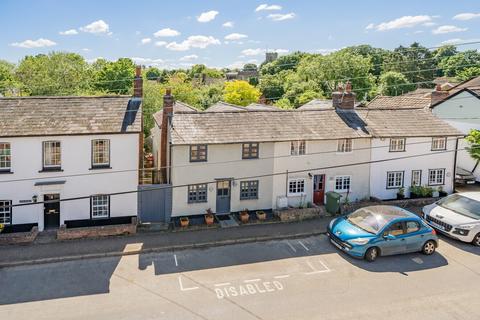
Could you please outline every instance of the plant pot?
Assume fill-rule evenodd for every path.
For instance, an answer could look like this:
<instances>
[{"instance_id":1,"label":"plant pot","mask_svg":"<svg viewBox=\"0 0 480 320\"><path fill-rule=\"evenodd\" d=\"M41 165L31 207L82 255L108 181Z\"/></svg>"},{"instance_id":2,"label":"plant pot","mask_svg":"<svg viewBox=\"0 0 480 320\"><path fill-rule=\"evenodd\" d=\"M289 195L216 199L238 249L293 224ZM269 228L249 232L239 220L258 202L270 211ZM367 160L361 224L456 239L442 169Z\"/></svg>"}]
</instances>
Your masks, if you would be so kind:
<instances>
[{"instance_id":1,"label":"plant pot","mask_svg":"<svg viewBox=\"0 0 480 320\"><path fill-rule=\"evenodd\" d=\"M207 225L208 226L213 225L214 221L214 215L212 214L205 214L205 222Z\"/></svg>"},{"instance_id":2,"label":"plant pot","mask_svg":"<svg viewBox=\"0 0 480 320\"><path fill-rule=\"evenodd\" d=\"M187 217L184 217L180 218L180 226L183 228L185 228L189 226L189 218Z\"/></svg>"},{"instance_id":3,"label":"plant pot","mask_svg":"<svg viewBox=\"0 0 480 320\"><path fill-rule=\"evenodd\" d=\"M399 200L405 199L405 198L404 194L400 194L398 192L396 196L398 201Z\"/></svg>"},{"instance_id":4,"label":"plant pot","mask_svg":"<svg viewBox=\"0 0 480 320\"><path fill-rule=\"evenodd\" d=\"M241 212L240 214L240 218L242 223L247 223L249 219L249 214L246 212Z\"/></svg>"},{"instance_id":5,"label":"plant pot","mask_svg":"<svg viewBox=\"0 0 480 320\"><path fill-rule=\"evenodd\" d=\"M439 191L439 197L444 197L448 195L448 193L444 191Z\"/></svg>"},{"instance_id":6,"label":"plant pot","mask_svg":"<svg viewBox=\"0 0 480 320\"><path fill-rule=\"evenodd\" d=\"M266 220L266 213L263 211L256 211L256 215L258 220L262 221Z\"/></svg>"},{"instance_id":7,"label":"plant pot","mask_svg":"<svg viewBox=\"0 0 480 320\"><path fill-rule=\"evenodd\" d=\"M419 196L415 193L410 193L410 198L413 199L419 198Z\"/></svg>"}]
</instances>

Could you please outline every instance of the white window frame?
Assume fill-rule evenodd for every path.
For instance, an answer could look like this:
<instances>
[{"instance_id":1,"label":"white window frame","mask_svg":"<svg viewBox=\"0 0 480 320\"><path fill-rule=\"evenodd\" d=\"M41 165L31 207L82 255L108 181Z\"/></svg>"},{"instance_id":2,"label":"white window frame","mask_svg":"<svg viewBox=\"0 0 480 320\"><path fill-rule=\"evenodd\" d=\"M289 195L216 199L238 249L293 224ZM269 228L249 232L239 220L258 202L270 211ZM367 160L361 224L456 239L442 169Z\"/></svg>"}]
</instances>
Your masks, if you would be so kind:
<instances>
[{"instance_id":1,"label":"white window frame","mask_svg":"<svg viewBox=\"0 0 480 320\"><path fill-rule=\"evenodd\" d=\"M110 196L108 195L104 195L98 194L100 195L95 195L91 196L91 218L94 219L102 219L109 218L110 216Z\"/></svg>"},{"instance_id":2,"label":"white window frame","mask_svg":"<svg viewBox=\"0 0 480 320\"><path fill-rule=\"evenodd\" d=\"M0 200L0 224L11 224L12 222L12 209L11 204L12 206L12 200ZM7 208L6 207L6 206L11 206Z\"/></svg>"},{"instance_id":3,"label":"white window frame","mask_svg":"<svg viewBox=\"0 0 480 320\"><path fill-rule=\"evenodd\" d=\"M306 153L306 141L304 140L297 140L295 141L291 141L290 146L290 151L292 156L305 155Z\"/></svg>"},{"instance_id":4,"label":"white window frame","mask_svg":"<svg viewBox=\"0 0 480 320\"><path fill-rule=\"evenodd\" d=\"M404 185L404 171L389 171L388 173L387 171L386 188L389 189L398 189L403 187ZM389 183L392 182L392 184Z\"/></svg>"},{"instance_id":5,"label":"white window frame","mask_svg":"<svg viewBox=\"0 0 480 320\"><path fill-rule=\"evenodd\" d=\"M447 138L445 137L433 137L432 140L431 151L441 151L446 150L447 146Z\"/></svg>"},{"instance_id":6,"label":"white window frame","mask_svg":"<svg viewBox=\"0 0 480 320\"><path fill-rule=\"evenodd\" d=\"M429 169L428 174L428 185L431 186L435 186L444 185L445 183L445 169L443 168L439 168L435 169ZM433 174L433 181L432 178L432 172Z\"/></svg>"},{"instance_id":7,"label":"white window frame","mask_svg":"<svg viewBox=\"0 0 480 320\"><path fill-rule=\"evenodd\" d=\"M352 176L350 175L338 175L340 176L335 176L334 183L334 191L339 192L346 192L351 191ZM342 188L337 188L337 181L340 180L341 178L341 184ZM345 188L346 182L348 179L348 188Z\"/></svg>"},{"instance_id":8,"label":"white window frame","mask_svg":"<svg viewBox=\"0 0 480 320\"><path fill-rule=\"evenodd\" d=\"M337 153L343 154L346 153L352 153L353 151L353 139L349 138L345 138L347 139L339 139L337 142Z\"/></svg>"},{"instance_id":9,"label":"white window frame","mask_svg":"<svg viewBox=\"0 0 480 320\"><path fill-rule=\"evenodd\" d=\"M290 178L292 179L288 179L288 196L295 196L304 195L305 193L306 183L306 179L304 178Z\"/></svg>"},{"instance_id":10,"label":"white window frame","mask_svg":"<svg viewBox=\"0 0 480 320\"><path fill-rule=\"evenodd\" d=\"M389 151L390 152L402 152L406 151L406 138L390 138Z\"/></svg>"},{"instance_id":11,"label":"white window frame","mask_svg":"<svg viewBox=\"0 0 480 320\"><path fill-rule=\"evenodd\" d=\"M109 167L110 165L110 140L108 139L94 139L96 140L92 140L92 167ZM100 162L96 161L99 157L97 156L103 153L103 158L107 160L103 162ZM96 144L100 142L103 142L103 150L100 150L100 146Z\"/></svg>"},{"instance_id":12,"label":"white window frame","mask_svg":"<svg viewBox=\"0 0 480 320\"><path fill-rule=\"evenodd\" d=\"M43 167L46 168L61 168L61 141L55 140L57 141L45 141L42 143L43 153ZM56 163L47 164L47 146L49 147L48 150L52 151L54 147L51 145L55 145L53 144L58 144L58 153L54 153L48 158L50 158L56 162ZM58 159L56 159L56 155L58 155Z\"/></svg>"},{"instance_id":13,"label":"white window frame","mask_svg":"<svg viewBox=\"0 0 480 320\"><path fill-rule=\"evenodd\" d=\"M422 170L412 170L411 175L411 186L421 186L422 178ZM418 172L418 183L414 183L416 182L415 176Z\"/></svg>"},{"instance_id":14,"label":"white window frame","mask_svg":"<svg viewBox=\"0 0 480 320\"><path fill-rule=\"evenodd\" d=\"M0 171L10 171L11 169L11 144L8 142L0 142Z\"/></svg>"}]
</instances>

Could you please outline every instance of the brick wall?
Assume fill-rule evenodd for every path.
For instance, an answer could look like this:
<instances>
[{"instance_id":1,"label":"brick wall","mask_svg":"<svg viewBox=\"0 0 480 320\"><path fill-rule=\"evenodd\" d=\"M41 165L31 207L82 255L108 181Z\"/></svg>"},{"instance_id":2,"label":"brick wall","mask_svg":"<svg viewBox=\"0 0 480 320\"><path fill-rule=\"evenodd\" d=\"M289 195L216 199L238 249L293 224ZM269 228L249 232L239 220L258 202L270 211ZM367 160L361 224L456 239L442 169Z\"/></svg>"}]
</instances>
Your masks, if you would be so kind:
<instances>
[{"instance_id":1,"label":"brick wall","mask_svg":"<svg viewBox=\"0 0 480 320\"><path fill-rule=\"evenodd\" d=\"M57 240L68 240L84 238L95 238L109 236L122 235L131 234L135 234L137 230L137 219L132 217L132 222L129 224L109 225L105 226L85 227L77 228L68 228L64 225L61 226L57 232Z\"/></svg>"},{"instance_id":2,"label":"brick wall","mask_svg":"<svg viewBox=\"0 0 480 320\"><path fill-rule=\"evenodd\" d=\"M0 234L0 245L13 244L27 244L33 242L36 238L38 234L38 227L34 226L30 231L26 232L16 232L12 233Z\"/></svg>"}]
</instances>

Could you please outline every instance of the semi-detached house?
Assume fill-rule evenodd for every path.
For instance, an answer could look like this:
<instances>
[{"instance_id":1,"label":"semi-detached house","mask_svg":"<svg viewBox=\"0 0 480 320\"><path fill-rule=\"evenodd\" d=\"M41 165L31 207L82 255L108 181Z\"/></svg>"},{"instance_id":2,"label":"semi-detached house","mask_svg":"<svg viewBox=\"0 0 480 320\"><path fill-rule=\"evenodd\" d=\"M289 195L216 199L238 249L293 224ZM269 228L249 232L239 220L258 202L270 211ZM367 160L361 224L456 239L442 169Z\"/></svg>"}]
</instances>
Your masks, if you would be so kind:
<instances>
[{"instance_id":1,"label":"semi-detached house","mask_svg":"<svg viewBox=\"0 0 480 320\"><path fill-rule=\"evenodd\" d=\"M80 226L102 225L129 221L130 217L137 215L137 194L110 195L113 193L136 190L138 185L139 152L142 141L141 93L139 97L121 96L89 97L36 97L0 98L0 223L13 226L19 230L28 226L38 225L40 231L49 228L57 228L61 225ZM78 197L82 199L71 200Z\"/></svg>"},{"instance_id":2,"label":"semi-detached house","mask_svg":"<svg viewBox=\"0 0 480 320\"><path fill-rule=\"evenodd\" d=\"M462 134L423 108L404 108L400 109L356 107L355 95L347 85L347 90L333 93L332 101L315 100L295 110L284 110L258 104L242 107L219 103L202 112L180 102L176 102L168 92L164 99L164 109L155 115L156 126L153 131L155 165L161 172L162 182L172 184L172 216L203 214L208 208L217 213L235 212L246 208L252 210L277 208L286 199L290 206L304 205L308 203L324 204L326 191L335 191L351 201L357 201L371 196L383 199L394 199L400 187L408 188L411 184L442 186L445 191L452 192L455 149L453 139Z\"/></svg>"}]
</instances>

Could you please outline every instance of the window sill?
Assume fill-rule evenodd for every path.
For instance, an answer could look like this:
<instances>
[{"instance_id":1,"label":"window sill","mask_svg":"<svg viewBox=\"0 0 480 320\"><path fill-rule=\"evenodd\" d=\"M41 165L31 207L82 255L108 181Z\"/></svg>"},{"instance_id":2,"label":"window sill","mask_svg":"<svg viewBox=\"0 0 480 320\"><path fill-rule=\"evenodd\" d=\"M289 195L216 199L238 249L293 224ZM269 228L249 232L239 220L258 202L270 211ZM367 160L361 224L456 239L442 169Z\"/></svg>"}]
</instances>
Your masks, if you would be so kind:
<instances>
[{"instance_id":1,"label":"window sill","mask_svg":"<svg viewBox=\"0 0 480 320\"><path fill-rule=\"evenodd\" d=\"M112 169L112 167L108 165L104 165L106 166L93 166L88 170L97 170L108 169Z\"/></svg>"},{"instance_id":2,"label":"window sill","mask_svg":"<svg viewBox=\"0 0 480 320\"><path fill-rule=\"evenodd\" d=\"M257 200L258 200L258 197L254 198L240 198L240 201Z\"/></svg>"},{"instance_id":3,"label":"window sill","mask_svg":"<svg viewBox=\"0 0 480 320\"><path fill-rule=\"evenodd\" d=\"M206 158L205 160L190 160L190 163L207 162Z\"/></svg>"},{"instance_id":4,"label":"window sill","mask_svg":"<svg viewBox=\"0 0 480 320\"><path fill-rule=\"evenodd\" d=\"M48 172L63 172L64 170L60 168L43 168L43 169L39 171L39 173Z\"/></svg>"},{"instance_id":5,"label":"window sill","mask_svg":"<svg viewBox=\"0 0 480 320\"><path fill-rule=\"evenodd\" d=\"M448 150L445 148L443 149L431 149L432 152L440 151L444 151Z\"/></svg>"},{"instance_id":6,"label":"window sill","mask_svg":"<svg viewBox=\"0 0 480 320\"><path fill-rule=\"evenodd\" d=\"M0 170L0 174L12 174L15 173L9 170Z\"/></svg>"},{"instance_id":7,"label":"window sill","mask_svg":"<svg viewBox=\"0 0 480 320\"><path fill-rule=\"evenodd\" d=\"M299 197L306 196L306 193L291 193L287 194L287 197Z\"/></svg>"}]
</instances>

